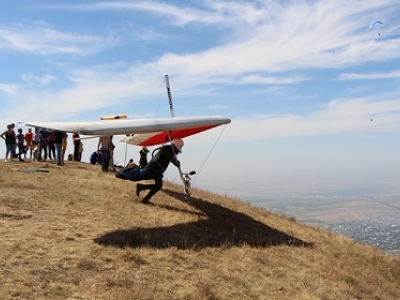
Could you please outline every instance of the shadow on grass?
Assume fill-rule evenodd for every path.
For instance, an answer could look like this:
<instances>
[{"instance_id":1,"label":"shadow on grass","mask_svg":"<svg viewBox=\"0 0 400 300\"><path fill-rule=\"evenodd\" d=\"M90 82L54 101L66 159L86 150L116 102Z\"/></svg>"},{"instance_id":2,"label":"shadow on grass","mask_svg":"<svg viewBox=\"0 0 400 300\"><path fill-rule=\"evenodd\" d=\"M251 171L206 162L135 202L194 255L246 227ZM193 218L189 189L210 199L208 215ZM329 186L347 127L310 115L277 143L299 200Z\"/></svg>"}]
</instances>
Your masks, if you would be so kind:
<instances>
[{"instance_id":1,"label":"shadow on grass","mask_svg":"<svg viewBox=\"0 0 400 300\"><path fill-rule=\"evenodd\" d=\"M117 230L106 234L93 240L97 243L105 246L128 247L136 247L147 246L155 248L159 248L176 247L180 249L200 249L208 247L230 247L244 245L255 247L268 247L278 245L287 245L308 247L313 245L286 234L257 221L246 215L212 203L196 198L184 199L182 194L167 190L163 190L163 192L200 210L204 214L199 214L199 221L175 225L167 227L137 228L125 230ZM160 207L170 209L174 209L170 207L161 206L154 204L155 207Z\"/></svg>"}]
</instances>

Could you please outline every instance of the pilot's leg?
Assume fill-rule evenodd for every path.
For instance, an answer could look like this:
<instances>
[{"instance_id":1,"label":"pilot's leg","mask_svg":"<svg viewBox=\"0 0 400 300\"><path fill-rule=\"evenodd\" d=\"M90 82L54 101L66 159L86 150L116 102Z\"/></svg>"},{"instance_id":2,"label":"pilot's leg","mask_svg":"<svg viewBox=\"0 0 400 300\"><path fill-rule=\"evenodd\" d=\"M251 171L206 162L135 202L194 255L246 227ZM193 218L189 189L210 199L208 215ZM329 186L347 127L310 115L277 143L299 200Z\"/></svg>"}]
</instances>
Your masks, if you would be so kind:
<instances>
[{"instance_id":1,"label":"pilot's leg","mask_svg":"<svg viewBox=\"0 0 400 300\"><path fill-rule=\"evenodd\" d=\"M150 189L150 192L142 199L142 203L148 203L152 196L156 194L162 187L163 183L162 178L162 176L156 176L154 179L155 183L153 184L146 185L142 184L138 184L137 187L137 195L139 195L140 191Z\"/></svg>"}]
</instances>

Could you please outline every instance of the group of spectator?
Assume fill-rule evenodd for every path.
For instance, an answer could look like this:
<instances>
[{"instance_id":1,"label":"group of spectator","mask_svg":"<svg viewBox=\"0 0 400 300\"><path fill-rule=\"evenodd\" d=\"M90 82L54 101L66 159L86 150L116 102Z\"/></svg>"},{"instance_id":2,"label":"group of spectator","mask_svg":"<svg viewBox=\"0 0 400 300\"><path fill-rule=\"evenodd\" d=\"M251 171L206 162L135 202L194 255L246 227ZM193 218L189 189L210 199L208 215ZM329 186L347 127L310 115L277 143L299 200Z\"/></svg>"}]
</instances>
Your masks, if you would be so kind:
<instances>
[{"instance_id":1,"label":"group of spectator","mask_svg":"<svg viewBox=\"0 0 400 300\"><path fill-rule=\"evenodd\" d=\"M65 153L67 149L67 141L68 135L65 131L49 130L45 128L34 128L34 132L32 132L32 128L28 128L28 130L24 135L22 128L18 128L18 133L15 132L15 124L11 124L7 125L7 130L3 132L0 136L5 140L6 148L5 163L9 160L12 161L16 158L20 161L24 161L29 153L29 158L33 161L42 161L55 160L57 164L61 166L65 165L64 161ZM73 134L74 151L73 160L77 161L81 161L83 146L78 133ZM15 152L18 148L18 153Z\"/></svg>"},{"instance_id":2,"label":"group of spectator","mask_svg":"<svg viewBox=\"0 0 400 300\"><path fill-rule=\"evenodd\" d=\"M16 133L14 123L7 125L7 130L3 132L0 136L5 140L6 148L5 162L12 161L15 159L22 162L27 159L34 161L45 161L54 160L58 165L63 166L65 165L64 159L67 148L67 142L68 136L67 132L42 128L28 128L25 134L22 128L18 128ZM99 138L97 149L92 155L90 159L92 164L101 164L103 172L111 171L116 172L113 157L115 146L112 140L113 136L106 135ZM68 160L81 161L83 149L83 145L79 133L73 133L72 137L74 149L73 154L68 154ZM140 156L138 168L143 169L147 163L147 155L150 151L145 146L139 152ZM136 165L131 158L127 167Z\"/></svg>"}]
</instances>

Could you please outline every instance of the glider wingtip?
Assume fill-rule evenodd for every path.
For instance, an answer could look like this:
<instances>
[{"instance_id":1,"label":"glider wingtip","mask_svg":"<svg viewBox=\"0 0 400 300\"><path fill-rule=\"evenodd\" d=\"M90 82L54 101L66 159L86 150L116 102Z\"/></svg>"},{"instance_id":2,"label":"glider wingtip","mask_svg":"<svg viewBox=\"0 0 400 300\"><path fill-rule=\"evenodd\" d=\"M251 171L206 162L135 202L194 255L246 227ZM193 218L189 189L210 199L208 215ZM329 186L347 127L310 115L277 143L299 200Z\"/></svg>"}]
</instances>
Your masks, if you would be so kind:
<instances>
[{"instance_id":1,"label":"glider wingtip","mask_svg":"<svg viewBox=\"0 0 400 300\"><path fill-rule=\"evenodd\" d=\"M225 121L225 124L227 124L231 123L231 119L229 118L228 117Z\"/></svg>"}]
</instances>

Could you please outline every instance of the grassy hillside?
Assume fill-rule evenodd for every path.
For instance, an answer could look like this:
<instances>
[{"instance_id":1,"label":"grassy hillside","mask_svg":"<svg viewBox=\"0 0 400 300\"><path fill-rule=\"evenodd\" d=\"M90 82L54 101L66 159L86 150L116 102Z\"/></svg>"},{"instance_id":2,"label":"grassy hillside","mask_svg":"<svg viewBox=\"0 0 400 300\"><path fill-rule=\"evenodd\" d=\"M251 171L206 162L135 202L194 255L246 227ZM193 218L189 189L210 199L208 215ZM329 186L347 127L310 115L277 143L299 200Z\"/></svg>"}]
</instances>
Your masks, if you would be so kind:
<instances>
[{"instance_id":1,"label":"grassy hillside","mask_svg":"<svg viewBox=\"0 0 400 300\"><path fill-rule=\"evenodd\" d=\"M185 200L182 195L182 187L167 182L153 200L154 205L143 205L135 193L136 184L116 179L112 173L104 174L99 167L88 164L70 162L64 167L41 163L0 162L0 242L1 252L0 299L386 299L400 299L400 260L341 236L307 226L240 201L199 190L192 190L193 197Z\"/></svg>"}]
</instances>

